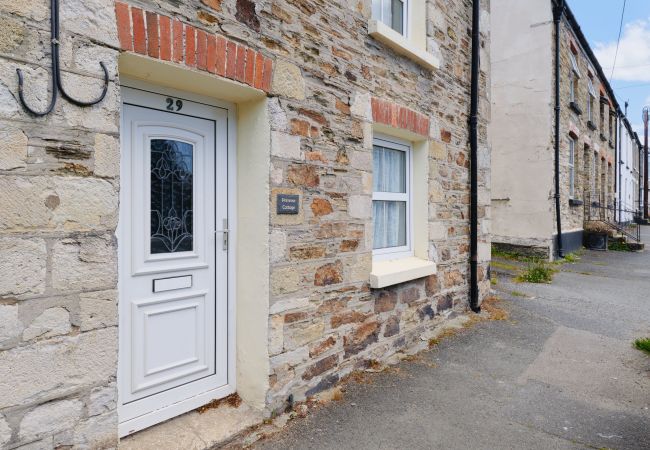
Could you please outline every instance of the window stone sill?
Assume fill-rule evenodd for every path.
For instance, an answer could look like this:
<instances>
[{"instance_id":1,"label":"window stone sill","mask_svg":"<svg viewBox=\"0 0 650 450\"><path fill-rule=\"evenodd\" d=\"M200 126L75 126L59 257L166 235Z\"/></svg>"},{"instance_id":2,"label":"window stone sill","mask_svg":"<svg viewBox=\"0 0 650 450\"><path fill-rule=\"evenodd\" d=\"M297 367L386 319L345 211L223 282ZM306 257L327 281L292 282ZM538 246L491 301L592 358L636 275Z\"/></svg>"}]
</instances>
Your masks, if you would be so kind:
<instances>
[{"instance_id":1,"label":"window stone sill","mask_svg":"<svg viewBox=\"0 0 650 450\"><path fill-rule=\"evenodd\" d=\"M414 257L408 257L392 260L373 261L370 277L370 284L372 289L377 289L429 276L437 273L437 266L433 262Z\"/></svg>"},{"instance_id":2,"label":"window stone sill","mask_svg":"<svg viewBox=\"0 0 650 450\"><path fill-rule=\"evenodd\" d=\"M376 20L370 20L368 24L368 31L371 36L391 48L395 51L413 60L428 69L432 70L440 67L440 60L433 55L415 46L400 34L381 22Z\"/></svg>"},{"instance_id":3,"label":"window stone sill","mask_svg":"<svg viewBox=\"0 0 650 450\"><path fill-rule=\"evenodd\" d=\"M580 107L578 106L576 102L570 102L569 107L572 111L578 115L582 115L582 111Z\"/></svg>"}]
</instances>

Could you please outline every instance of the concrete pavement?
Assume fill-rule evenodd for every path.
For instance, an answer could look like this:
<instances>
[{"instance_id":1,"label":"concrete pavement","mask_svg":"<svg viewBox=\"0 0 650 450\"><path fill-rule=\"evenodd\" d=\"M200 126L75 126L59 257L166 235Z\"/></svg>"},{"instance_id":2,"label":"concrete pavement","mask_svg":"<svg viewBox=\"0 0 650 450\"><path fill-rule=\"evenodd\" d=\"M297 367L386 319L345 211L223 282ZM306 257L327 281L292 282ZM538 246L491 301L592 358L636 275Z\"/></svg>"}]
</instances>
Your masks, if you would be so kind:
<instances>
[{"instance_id":1,"label":"concrete pavement","mask_svg":"<svg viewBox=\"0 0 650 450\"><path fill-rule=\"evenodd\" d=\"M415 362L403 362L397 370L373 376L370 384L350 384L342 400L317 410L306 418L293 421L285 431L255 446L262 449L485 449L650 449L650 357L634 349L630 343L637 337L650 336L650 253L586 252L578 263L565 265L551 285L520 284L503 277L496 287L510 318L506 321L485 322L442 342ZM650 226L643 229L645 243L650 241Z\"/></svg>"}]
</instances>

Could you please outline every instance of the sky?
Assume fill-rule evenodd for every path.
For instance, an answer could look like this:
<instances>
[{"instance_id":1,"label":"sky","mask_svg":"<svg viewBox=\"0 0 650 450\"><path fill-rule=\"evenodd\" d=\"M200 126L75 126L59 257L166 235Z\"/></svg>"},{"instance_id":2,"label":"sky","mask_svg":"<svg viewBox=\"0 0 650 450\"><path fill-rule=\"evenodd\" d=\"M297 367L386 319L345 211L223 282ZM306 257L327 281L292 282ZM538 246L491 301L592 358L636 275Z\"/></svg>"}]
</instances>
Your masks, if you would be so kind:
<instances>
[{"instance_id":1,"label":"sky","mask_svg":"<svg viewBox=\"0 0 650 450\"><path fill-rule=\"evenodd\" d=\"M614 89L618 102L623 110L626 99L629 101L628 118L642 141L643 137L642 108L650 105L650 0L627 0L625 10L622 33L612 79L610 83ZM607 76L611 77L616 49L624 0L567 0L582 29Z\"/></svg>"}]
</instances>

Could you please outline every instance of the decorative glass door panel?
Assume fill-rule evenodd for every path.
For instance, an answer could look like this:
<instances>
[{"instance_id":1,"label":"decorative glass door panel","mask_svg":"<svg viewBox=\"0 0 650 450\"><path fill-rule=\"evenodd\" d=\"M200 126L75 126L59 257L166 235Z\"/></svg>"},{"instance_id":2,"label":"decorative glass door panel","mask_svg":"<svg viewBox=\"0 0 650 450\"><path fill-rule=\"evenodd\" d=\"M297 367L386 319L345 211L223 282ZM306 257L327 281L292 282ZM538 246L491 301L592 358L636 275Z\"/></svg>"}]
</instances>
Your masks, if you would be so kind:
<instances>
[{"instance_id":1,"label":"decorative glass door panel","mask_svg":"<svg viewBox=\"0 0 650 450\"><path fill-rule=\"evenodd\" d=\"M152 254L170 253L193 251L193 144L170 139L152 139L150 143L151 155L151 193L150 246Z\"/></svg>"}]
</instances>

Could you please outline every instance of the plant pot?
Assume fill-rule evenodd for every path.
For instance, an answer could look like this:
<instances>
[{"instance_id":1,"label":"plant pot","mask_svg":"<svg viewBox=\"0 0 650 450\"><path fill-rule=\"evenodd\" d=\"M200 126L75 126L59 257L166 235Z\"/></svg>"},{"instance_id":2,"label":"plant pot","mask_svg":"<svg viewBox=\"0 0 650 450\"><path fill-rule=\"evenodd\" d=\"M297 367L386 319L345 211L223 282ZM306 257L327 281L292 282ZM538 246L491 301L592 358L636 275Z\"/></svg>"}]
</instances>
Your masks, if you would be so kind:
<instances>
[{"instance_id":1,"label":"plant pot","mask_svg":"<svg viewBox=\"0 0 650 450\"><path fill-rule=\"evenodd\" d=\"M584 236L584 243L585 247L591 250L603 251L607 251L608 247L608 241L609 237L607 233L597 232L587 232Z\"/></svg>"}]
</instances>

